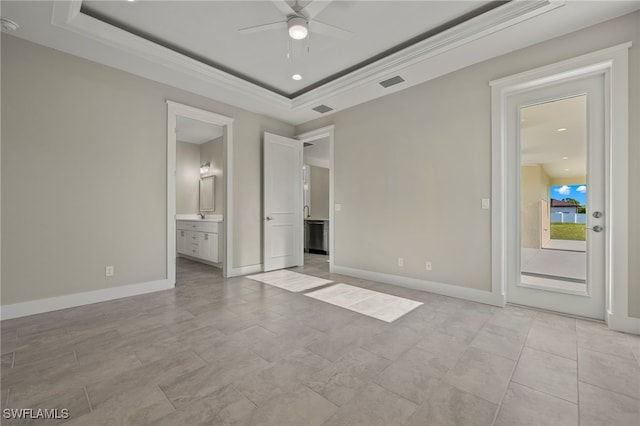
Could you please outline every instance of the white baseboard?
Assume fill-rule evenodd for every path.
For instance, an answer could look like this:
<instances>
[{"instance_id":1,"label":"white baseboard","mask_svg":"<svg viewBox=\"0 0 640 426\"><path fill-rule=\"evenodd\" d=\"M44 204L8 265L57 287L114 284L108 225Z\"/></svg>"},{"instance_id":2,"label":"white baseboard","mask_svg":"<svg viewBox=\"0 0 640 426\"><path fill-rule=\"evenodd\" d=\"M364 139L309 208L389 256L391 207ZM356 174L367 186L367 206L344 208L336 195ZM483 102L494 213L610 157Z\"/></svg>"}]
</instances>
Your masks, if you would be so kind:
<instances>
[{"instance_id":1,"label":"white baseboard","mask_svg":"<svg viewBox=\"0 0 640 426\"><path fill-rule=\"evenodd\" d=\"M79 306L117 299L174 288L176 284L166 279L156 281L120 286L97 290L24 302L0 306L0 318L4 320L64 309Z\"/></svg>"},{"instance_id":2,"label":"white baseboard","mask_svg":"<svg viewBox=\"0 0 640 426\"><path fill-rule=\"evenodd\" d=\"M504 303L502 295L490 292L447 284L394 275L368 271L341 266L333 265L330 272L344 275L381 282L433 293L486 304L503 307Z\"/></svg>"},{"instance_id":3,"label":"white baseboard","mask_svg":"<svg viewBox=\"0 0 640 426\"><path fill-rule=\"evenodd\" d=\"M232 277L241 276L258 273L262 272L263 266L262 264L257 264L253 265L250 265L232 268L230 271L227 271L227 277Z\"/></svg>"},{"instance_id":4,"label":"white baseboard","mask_svg":"<svg viewBox=\"0 0 640 426\"><path fill-rule=\"evenodd\" d=\"M612 314L607 315L607 323L608 327L612 330L634 334L640 335L640 318L631 317Z\"/></svg>"}]
</instances>

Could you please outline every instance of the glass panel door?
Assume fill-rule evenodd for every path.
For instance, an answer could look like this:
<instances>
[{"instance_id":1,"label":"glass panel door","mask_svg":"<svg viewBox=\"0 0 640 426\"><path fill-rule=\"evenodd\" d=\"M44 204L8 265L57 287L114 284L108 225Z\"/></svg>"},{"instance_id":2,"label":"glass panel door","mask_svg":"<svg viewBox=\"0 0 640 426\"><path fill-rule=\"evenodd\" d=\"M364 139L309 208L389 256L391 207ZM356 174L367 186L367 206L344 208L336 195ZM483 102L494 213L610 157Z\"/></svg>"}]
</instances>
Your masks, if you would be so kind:
<instances>
[{"instance_id":1,"label":"glass panel door","mask_svg":"<svg viewBox=\"0 0 640 426\"><path fill-rule=\"evenodd\" d=\"M538 287L554 291L586 294L587 264L586 224L587 210L587 94L561 99L520 108L520 155L521 165L520 194L521 276L520 285Z\"/></svg>"}]
</instances>

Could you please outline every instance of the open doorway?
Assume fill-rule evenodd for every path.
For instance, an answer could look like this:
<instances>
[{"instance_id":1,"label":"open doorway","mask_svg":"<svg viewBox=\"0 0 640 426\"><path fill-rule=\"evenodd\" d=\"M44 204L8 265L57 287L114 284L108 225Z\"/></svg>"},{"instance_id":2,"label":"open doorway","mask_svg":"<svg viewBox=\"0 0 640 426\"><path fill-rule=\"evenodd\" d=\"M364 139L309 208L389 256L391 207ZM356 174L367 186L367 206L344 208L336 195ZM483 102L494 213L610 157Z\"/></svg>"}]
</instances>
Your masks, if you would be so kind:
<instances>
[{"instance_id":1,"label":"open doorway","mask_svg":"<svg viewBox=\"0 0 640 426\"><path fill-rule=\"evenodd\" d=\"M305 263L311 263L329 262L330 268L333 263L333 239L334 233L333 210L333 125L297 136L303 144L303 206Z\"/></svg>"},{"instance_id":2,"label":"open doorway","mask_svg":"<svg viewBox=\"0 0 640 426\"><path fill-rule=\"evenodd\" d=\"M176 271L176 260L178 256L220 268L224 277L235 275L232 266L233 219L232 210L232 180L228 178L232 173L231 164L233 133L232 118L167 100L167 277L175 283Z\"/></svg>"},{"instance_id":3,"label":"open doorway","mask_svg":"<svg viewBox=\"0 0 640 426\"><path fill-rule=\"evenodd\" d=\"M178 116L176 126L176 251L178 264L182 258L216 268L222 269L224 256L223 233L222 225L224 216L224 160L223 156L224 134L224 127L194 119Z\"/></svg>"}]
</instances>

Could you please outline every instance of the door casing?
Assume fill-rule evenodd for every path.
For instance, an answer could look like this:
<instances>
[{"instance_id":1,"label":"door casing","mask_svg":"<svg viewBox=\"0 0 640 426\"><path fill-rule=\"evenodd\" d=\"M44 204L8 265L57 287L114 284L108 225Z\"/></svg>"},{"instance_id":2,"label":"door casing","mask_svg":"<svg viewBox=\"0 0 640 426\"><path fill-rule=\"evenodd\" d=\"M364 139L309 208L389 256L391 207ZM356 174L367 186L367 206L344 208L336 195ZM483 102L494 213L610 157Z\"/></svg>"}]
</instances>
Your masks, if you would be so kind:
<instances>
[{"instance_id":1,"label":"door casing","mask_svg":"<svg viewBox=\"0 0 640 426\"><path fill-rule=\"evenodd\" d=\"M609 229L606 224L602 233L589 233L586 256L587 264L587 280L585 290L562 288L556 287L564 283L562 279L544 279L536 278L525 281L521 274L521 187L521 145L520 112L524 108L584 95L587 100L586 144L587 154L586 158L588 194L588 211L604 211L604 218L588 218L587 226L601 225L607 222L608 214L605 201L607 195L605 170L606 159L601 158L606 140L604 125L606 120L604 96L605 79L601 73L575 76L548 84L533 87L507 97L507 120L506 175L508 183L506 188L507 202L506 228L508 233L507 246L507 283L506 290L508 302L599 320L604 320L605 314L604 267L605 263L604 246Z\"/></svg>"},{"instance_id":2,"label":"door casing","mask_svg":"<svg viewBox=\"0 0 640 426\"><path fill-rule=\"evenodd\" d=\"M628 268L629 264L628 247L629 211L628 198L628 141L629 119L628 113L629 91L628 75L629 71L628 51L633 43L628 42L514 75L491 81L492 103L491 107L492 123L492 216L491 222L492 242L492 295L500 299L503 306L506 302L507 262L507 238L513 238L513 230L507 229L506 222L507 211L506 176L507 161L505 151L507 145L506 118L506 108L508 97L536 86L543 86L568 79L600 74L604 75L606 118L605 128L606 174L609 195L606 200L608 215L606 225L610 230L606 243L605 292L605 320L611 329L640 334L640 319L629 316L628 296L629 284Z\"/></svg>"}]
</instances>

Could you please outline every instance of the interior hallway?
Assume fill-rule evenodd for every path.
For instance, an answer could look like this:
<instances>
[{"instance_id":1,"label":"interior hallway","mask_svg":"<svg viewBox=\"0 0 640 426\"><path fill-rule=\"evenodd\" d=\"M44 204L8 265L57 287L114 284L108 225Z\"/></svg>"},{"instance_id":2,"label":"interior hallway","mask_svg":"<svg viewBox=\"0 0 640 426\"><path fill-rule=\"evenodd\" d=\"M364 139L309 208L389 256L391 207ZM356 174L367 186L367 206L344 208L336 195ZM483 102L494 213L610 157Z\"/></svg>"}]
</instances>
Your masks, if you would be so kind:
<instances>
[{"instance_id":1,"label":"interior hallway","mask_svg":"<svg viewBox=\"0 0 640 426\"><path fill-rule=\"evenodd\" d=\"M2 407L70 408L69 424L188 424L393 425L494 424L635 425L640 415L640 337L609 331L603 324L513 307L500 308L329 273L325 256L305 255L306 266L292 270L419 301L425 304L390 324L243 277L224 279L217 269L179 258L176 289L2 322Z\"/></svg>"}]
</instances>

